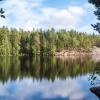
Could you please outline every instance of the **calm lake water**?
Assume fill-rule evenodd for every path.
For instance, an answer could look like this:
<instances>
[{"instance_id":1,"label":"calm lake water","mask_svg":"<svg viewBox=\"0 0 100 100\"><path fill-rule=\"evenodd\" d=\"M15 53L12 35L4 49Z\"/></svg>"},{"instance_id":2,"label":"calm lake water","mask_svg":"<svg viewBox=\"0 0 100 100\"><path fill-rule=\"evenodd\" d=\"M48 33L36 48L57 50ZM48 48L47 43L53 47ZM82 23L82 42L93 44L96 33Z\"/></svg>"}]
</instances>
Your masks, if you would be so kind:
<instances>
[{"instance_id":1,"label":"calm lake water","mask_svg":"<svg viewBox=\"0 0 100 100\"><path fill-rule=\"evenodd\" d=\"M96 100L100 99L96 97L90 90L90 88L95 86L100 85L100 62L98 61L93 60L91 57L77 58L71 58L65 59L49 57L50 58L44 57L0 57L0 100Z\"/></svg>"}]
</instances>

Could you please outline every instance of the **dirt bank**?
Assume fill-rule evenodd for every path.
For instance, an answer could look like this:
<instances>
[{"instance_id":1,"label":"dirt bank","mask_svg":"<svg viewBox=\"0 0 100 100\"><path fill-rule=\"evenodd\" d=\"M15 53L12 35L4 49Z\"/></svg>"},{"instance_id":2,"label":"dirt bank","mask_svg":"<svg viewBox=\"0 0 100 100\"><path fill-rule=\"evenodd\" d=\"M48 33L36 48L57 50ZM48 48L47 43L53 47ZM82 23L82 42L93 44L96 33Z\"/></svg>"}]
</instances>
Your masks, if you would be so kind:
<instances>
[{"instance_id":1,"label":"dirt bank","mask_svg":"<svg viewBox=\"0 0 100 100\"><path fill-rule=\"evenodd\" d=\"M56 52L55 56L73 56L86 55L91 55L93 53L91 52L87 52L84 50L76 51L78 50L63 50L59 52Z\"/></svg>"},{"instance_id":2,"label":"dirt bank","mask_svg":"<svg viewBox=\"0 0 100 100\"><path fill-rule=\"evenodd\" d=\"M84 49L76 51L78 50L63 50L59 52L56 52L55 56L72 56L76 55L74 56L81 55L93 55L98 56L99 55L100 57L100 48L96 47L95 46L92 50L91 48L91 51L87 51Z\"/></svg>"}]
</instances>

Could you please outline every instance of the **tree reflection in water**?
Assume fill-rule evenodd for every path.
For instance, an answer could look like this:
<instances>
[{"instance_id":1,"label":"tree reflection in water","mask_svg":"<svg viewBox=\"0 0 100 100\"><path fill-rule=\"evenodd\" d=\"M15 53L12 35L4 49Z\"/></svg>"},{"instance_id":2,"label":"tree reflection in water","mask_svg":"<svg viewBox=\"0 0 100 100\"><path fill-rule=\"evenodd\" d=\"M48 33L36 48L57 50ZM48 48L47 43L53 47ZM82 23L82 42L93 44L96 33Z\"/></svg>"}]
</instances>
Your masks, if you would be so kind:
<instances>
[{"instance_id":1,"label":"tree reflection in water","mask_svg":"<svg viewBox=\"0 0 100 100\"><path fill-rule=\"evenodd\" d=\"M55 78L66 79L68 77L75 78L75 77L91 73L91 77L90 80L94 80L94 78L92 78L96 75L92 74L96 68L96 66L99 64L97 63L91 59L91 57L80 58L80 57L76 59L70 59L72 58L61 60L60 58L50 57L41 57L37 56L35 57L0 57L0 79L3 83L7 82L8 79L14 80L18 79L16 78L23 79L25 77L30 77L37 80L47 79L54 82ZM98 73L98 70L97 71Z\"/></svg>"},{"instance_id":2,"label":"tree reflection in water","mask_svg":"<svg viewBox=\"0 0 100 100\"><path fill-rule=\"evenodd\" d=\"M58 84L58 87L63 90L66 90L65 86L66 87L67 85L67 91L69 87L69 94L70 92L71 91L76 94L81 96L80 92L81 93L84 94L83 97L84 98L88 98L87 95L92 98L92 94L94 99L95 98L93 94L91 92L90 94L89 88L97 85L97 82L99 85L100 70L100 66L99 68L100 62L98 61L99 62L94 61L91 57L86 57L68 58L64 59L62 58L50 57L46 57L40 56L42 57L37 56L33 57L27 57L23 56L25 57L0 57L0 80L1 86L3 89L1 87L1 92L2 90L9 88L11 92L12 89L9 87L13 85L17 88L16 83L18 79L19 81L18 86L19 88L23 86L19 83L23 83L24 84L26 78L27 82L28 83L31 78L32 81L31 86L32 86L37 89L33 84L36 80L40 85L40 92L43 93L45 93L45 91L43 91L41 92L41 87L43 86L46 88L45 84L41 84L45 81L43 80L48 80L47 83L47 88L52 88L49 86L51 82L52 84L50 85L54 88L53 91L56 91L56 85ZM70 97L74 97L71 95L67 95L66 98ZM66 80L71 81L68 83L64 83L68 81ZM19 93L16 89L14 90L18 93ZM57 82L56 84L58 78L59 79L58 83ZM91 83L91 86L89 86L89 83ZM89 82L88 79L88 74L89 76ZM76 90L79 89L79 92ZM23 91L24 91L23 87L22 90ZM31 88L27 88L28 90ZM10 93L8 90L8 94ZM60 98L58 94L58 98ZM7 86L8 84L8 87L4 87ZM14 96L16 97L15 93ZM28 95L27 92L26 95ZM61 97L63 96L61 95L60 95ZM14 84L12 83L14 82ZM34 92L36 92L35 90ZM86 92L86 96L85 94ZM62 97L61 99L63 99ZM10 86L9 85L10 83ZM32 92L33 94L33 91ZM6 98L6 95L5 96Z\"/></svg>"}]
</instances>

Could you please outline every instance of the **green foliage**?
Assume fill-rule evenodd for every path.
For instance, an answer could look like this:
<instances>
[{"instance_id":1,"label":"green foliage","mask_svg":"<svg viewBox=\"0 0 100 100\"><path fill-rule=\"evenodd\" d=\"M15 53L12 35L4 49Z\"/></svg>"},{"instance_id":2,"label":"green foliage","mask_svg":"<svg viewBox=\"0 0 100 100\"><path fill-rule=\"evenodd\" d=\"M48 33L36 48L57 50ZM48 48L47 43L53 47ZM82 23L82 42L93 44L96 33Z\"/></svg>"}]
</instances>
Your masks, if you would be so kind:
<instances>
[{"instance_id":1,"label":"green foliage","mask_svg":"<svg viewBox=\"0 0 100 100\"><path fill-rule=\"evenodd\" d=\"M0 29L0 55L9 55L10 53L10 43L8 37L9 32L8 29L3 27L3 28Z\"/></svg>"},{"instance_id":2,"label":"green foliage","mask_svg":"<svg viewBox=\"0 0 100 100\"><path fill-rule=\"evenodd\" d=\"M1 18L5 18L5 14L4 16L5 10L4 12L3 8L0 8L0 16ZM0 0L0 1L4 1L2 0Z\"/></svg>"},{"instance_id":3,"label":"green foliage","mask_svg":"<svg viewBox=\"0 0 100 100\"><path fill-rule=\"evenodd\" d=\"M53 28L45 31L41 30L26 31L22 30L11 29L9 30L8 28L4 27L2 28L0 28L0 55L33 55L40 54L40 53L44 55L55 55L57 51L58 52L64 50L82 50L89 51L94 45L98 46L100 45L99 40L100 42L100 35L90 34L85 33L77 32L73 30L69 31L63 30L55 31Z\"/></svg>"},{"instance_id":4,"label":"green foliage","mask_svg":"<svg viewBox=\"0 0 100 100\"><path fill-rule=\"evenodd\" d=\"M5 14L4 16L5 11L1 8L0 11L0 17L5 18Z\"/></svg>"},{"instance_id":5,"label":"green foliage","mask_svg":"<svg viewBox=\"0 0 100 100\"><path fill-rule=\"evenodd\" d=\"M33 31L30 36L30 50L31 54L39 54L40 52L40 35L38 31L36 32Z\"/></svg>"},{"instance_id":6,"label":"green foliage","mask_svg":"<svg viewBox=\"0 0 100 100\"><path fill-rule=\"evenodd\" d=\"M16 29L11 29L9 37L11 49L10 47L11 50L10 51L11 56L12 55L19 55L20 47L20 35Z\"/></svg>"},{"instance_id":7,"label":"green foliage","mask_svg":"<svg viewBox=\"0 0 100 100\"><path fill-rule=\"evenodd\" d=\"M27 31L20 30L19 34L21 35L20 42L20 54L29 54L30 52L30 33L26 32Z\"/></svg>"},{"instance_id":8,"label":"green foliage","mask_svg":"<svg viewBox=\"0 0 100 100\"><path fill-rule=\"evenodd\" d=\"M96 9L96 11L94 11L94 13L97 17L97 18L100 22L100 0L88 0L89 2L90 3L94 5ZM96 23L98 24L92 25L96 31L98 31L100 34L100 23Z\"/></svg>"}]
</instances>

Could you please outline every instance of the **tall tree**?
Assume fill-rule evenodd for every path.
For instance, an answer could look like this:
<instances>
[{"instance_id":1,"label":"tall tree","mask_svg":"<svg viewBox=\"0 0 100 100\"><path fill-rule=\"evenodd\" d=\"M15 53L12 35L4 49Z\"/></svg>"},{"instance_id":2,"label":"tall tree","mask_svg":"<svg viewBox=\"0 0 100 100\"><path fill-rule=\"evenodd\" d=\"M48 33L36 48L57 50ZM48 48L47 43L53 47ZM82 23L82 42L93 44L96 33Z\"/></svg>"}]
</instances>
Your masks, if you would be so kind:
<instances>
[{"instance_id":1,"label":"tall tree","mask_svg":"<svg viewBox=\"0 0 100 100\"><path fill-rule=\"evenodd\" d=\"M23 54L29 54L30 52L30 42L29 44L30 38L29 40L30 36L29 32L25 32L27 31L20 30L21 37L20 40L20 53Z\"/></svg>"},{"instance_id":2,"label":"tall tree","mask_svg":"<svg viewBox=\"0 0 100 100\"><path fill-rule=\"evenodd\" d=\"M0 28L0 55L9 55L10 53L10 45L8 37L9 31L7 28L3 27L4 28Z\"/></svg>"},{"instance_id":3,"label":"tall tree","mask_svg":"<svg viewBox=\"0 0 100 100\"><path fill-rule=\"evenodd\" d=\"M96 10L97 11L94 11L95 16L96 15L98 20L100 21L100 4L100 0L89 0L89 3L93 4L95 6ZM100 34L100 22L99 23L92 25L96 31L98 31Z\"/></svg>"},{"instance_id":4,"label":"tall tree","mask_svg":"<svg viewBox=\"0 0 100 100\"><path fill-rule=\"evenodd\" d=\"M33 31L31 35L30 36L30 45L31 53L34 54L39 54L40 52L40 35L38 31L36 32Z\"/></svg>"},{"instance_id":5,"label":"tall tree","mask_svg":"<svg viewBox=\"0 0 100 100\"><path fill-rule=\"evenodd\" d=\"M10 46L12 47L10 49L11 53L10 51L11 55L18 55L20 50L20 35L16 29L11 29L9 37L10 39L9 38L10 42Z\"/></svg>"}]
</instances>

